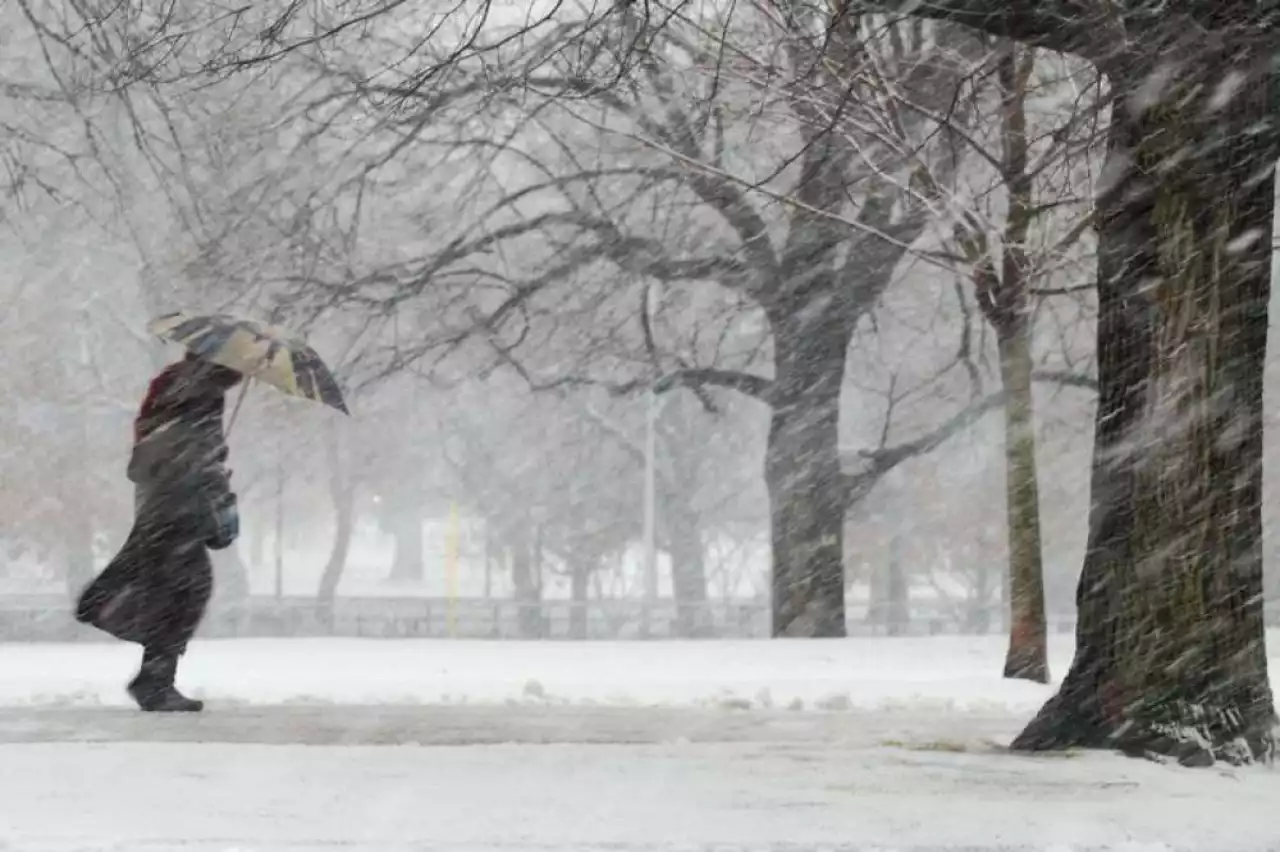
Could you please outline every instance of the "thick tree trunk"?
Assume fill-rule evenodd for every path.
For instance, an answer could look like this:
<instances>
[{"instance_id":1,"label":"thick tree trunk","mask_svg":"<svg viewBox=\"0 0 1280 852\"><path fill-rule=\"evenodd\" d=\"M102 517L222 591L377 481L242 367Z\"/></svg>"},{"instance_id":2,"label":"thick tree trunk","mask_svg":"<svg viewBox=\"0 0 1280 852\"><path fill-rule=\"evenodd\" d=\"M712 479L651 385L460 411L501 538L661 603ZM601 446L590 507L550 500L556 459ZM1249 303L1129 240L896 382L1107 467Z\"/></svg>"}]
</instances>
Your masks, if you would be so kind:
<instances>
[{"instance_id":1,"label":"thick tree trunk","mask_svg":"<svg viewBox=\"0 0 1280 852\"><path fill-rule=\"evenodd\" d=\"M696 517L689 506L681 506L678 511L668 513L665 525L668 533L671 562L673 592L677 613L675 628L677 635L690 638L708 635L710 627L706 603L708 598L704 548Z\"/></svg>"},{"instance_id":2,"label":"thick tree trunk","mask_svg":"<svg viewBox=\"0 0 1280 852\"><path fill-rule=\"evenodd\" d=\"M1009 399L1005 407L1005 454L1008 555L1008 592L1010 611L1009 644L1003 676L1047 683L1049 679L1036 453L1032 392L1032 356L1029 323L1024 315L1015 319L998 336L1003 387Z\"/></svg>"},{"instance_id":3,"label":"thick tree trunk","mask_svg":"<svg viewBox=\"0 0 1280 852\"><path fill-rule=\"evenodd\" d=\"M1277 131L1267 48L1249 52L1249 33L1193 33L1188 41L1146 42L1151 60L1109 70L1115 98L1107 173L1118 178L1100 202L1098 369L1100 396L1096 419L1089 543L1078 592L1077 654L1060 690L1013 744L1015 748L1116 747L1131 753L1165 753L1191 765L1269 757L1274 751L1275 712L1268 677L1261 604L1262 382L1270 285ZM1233 74L1245 75L1224 100L1219 93ZM1163 83L1158 105L1149 101L1152 80Z\"/></svg>"},{"instance_id":4,"label":"thick tree trunk","mask_svg":"<svg viewBox=\"0 0 1280 852\"><path fill-rule=\"evenodd\" d=\"M807 308L789 310L774 320L775 371L771 423L766 452L765 479L771 506L772 574L772 636L777 637L842 637L846 635L843 569L843 543L846 487L838 452L839 401L851 329L838 310L824 310L813 295Z\"/></svg>"}]
</instances>

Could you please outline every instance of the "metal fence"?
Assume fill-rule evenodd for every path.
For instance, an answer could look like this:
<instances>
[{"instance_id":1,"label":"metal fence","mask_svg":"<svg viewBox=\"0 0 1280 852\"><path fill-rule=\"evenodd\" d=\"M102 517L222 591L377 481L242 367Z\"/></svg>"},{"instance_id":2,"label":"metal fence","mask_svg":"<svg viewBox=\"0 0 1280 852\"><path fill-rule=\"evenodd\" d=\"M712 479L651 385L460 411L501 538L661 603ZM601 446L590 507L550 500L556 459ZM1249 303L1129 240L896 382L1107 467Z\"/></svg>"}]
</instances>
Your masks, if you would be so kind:
<instances>
[{"instance_id":1,"label":"metal fence","mask_svg":"<svg viewBox=\"0 0 1280 852\"><path fill-rule=\"evenodd\" d=\"M311 598L252 597L240 604L214 606L200 629L202 636L214 638L291 637L423 638L597 640L665 639L689 636L705 638L768 638L769 611L767 602L751 599L709 602L699 606L678 608L672 601L595 600L584 603L555 600L527 604L510 600L391 597L339 598L330 609ZM1005 615L999 608L959 613L935 606L915 605L903 619L855 604L847 610L849 635L935 635L1001 633L1007 629ZM54 596L32 596L21 600L0 598L0 641L91 641L104 638L101 633L75 623L66 599ZM1074 630L1074 617L1051 616L1050 632L1063 633Z\"/></svg>"}]
</instances>

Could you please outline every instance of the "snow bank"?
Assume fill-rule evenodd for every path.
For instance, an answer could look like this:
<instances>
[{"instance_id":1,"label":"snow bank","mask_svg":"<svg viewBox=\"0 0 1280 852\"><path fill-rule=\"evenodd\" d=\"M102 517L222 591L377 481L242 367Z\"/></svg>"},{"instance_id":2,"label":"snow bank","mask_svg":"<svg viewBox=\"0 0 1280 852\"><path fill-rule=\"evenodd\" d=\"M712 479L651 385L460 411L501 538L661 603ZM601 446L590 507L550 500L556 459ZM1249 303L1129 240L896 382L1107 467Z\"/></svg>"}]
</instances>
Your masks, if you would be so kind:
<instances>
[{"instance_id":1,"label":"snow bank","mask_svg":"<svg viewBox=\"0 0 1280 852\"><path fill-rule=\"evenodd\" d=\"M1052 688L1000 678L1005 641L996 637L915 637L809 641L603 642L599 643L414 640L292 639L207 640L194 642L180 675L182 688L213 701L258 704L301 703L381 704L526 703L626 706L721 706L805 709L894 709L1034 711ZM0 704L128 705L123 686L136 668L139 651L134 645L94 644L0 644ZM1052 649L1054 674L1064 673L1072 649L1065 643Z\"/></svg>"},{"instance_id":2,"label":"snow bank","mask_svg":"<svg viewBox=\"0 0 1280 852\"><path fill-rule=\"evenodd\" d=\"M182 688L216 702L255 704L536 704L606 706L713 706L806 710L885 710L998 712L1025 715L1035 710L1056 688L1000 678L1005 647L1004 638L951 636L808 641L572 642L499 642L451 640L269 639L196 640L179 675ZM0 644L0 707L40 704L130 706L122 687L137 667L138 647L124 644L4 644ZM1073 650L1069 635L1051 637L1051 671L1056 678L1065 674ZM1280 630L1268 635L1274 671L1280 671Z\"/></svg>"}]
</instances>

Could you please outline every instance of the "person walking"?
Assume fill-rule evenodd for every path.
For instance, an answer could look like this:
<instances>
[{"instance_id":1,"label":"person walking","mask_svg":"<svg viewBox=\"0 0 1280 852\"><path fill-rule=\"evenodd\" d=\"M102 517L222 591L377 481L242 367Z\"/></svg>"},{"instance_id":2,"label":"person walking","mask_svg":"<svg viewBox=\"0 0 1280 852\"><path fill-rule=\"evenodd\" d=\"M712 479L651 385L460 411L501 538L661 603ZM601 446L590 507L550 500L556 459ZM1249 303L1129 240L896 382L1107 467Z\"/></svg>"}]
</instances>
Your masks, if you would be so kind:
<instances>
[{"instance_id":1,"label":"person walking","mask_svg":"<svg viewBox=\"0 0 1280 852\"><path fill-rule=\"evenodd\" d=\"M204 703L182 695L174 685L178 664L204 615L213 590L213 568L208 551L229 548L239 535L238 507L226 463L228 452L223 426L225 394L244 378L240 372L190 354L168 367L153 379L134 423L134 445L126 474L135 485L135 521L125 544L111 562L81 593L75 619L123 640L140 644L144 650L138 674L128 685L129 694L144 712L200 712Z\"/></svg>"}]
</instances>

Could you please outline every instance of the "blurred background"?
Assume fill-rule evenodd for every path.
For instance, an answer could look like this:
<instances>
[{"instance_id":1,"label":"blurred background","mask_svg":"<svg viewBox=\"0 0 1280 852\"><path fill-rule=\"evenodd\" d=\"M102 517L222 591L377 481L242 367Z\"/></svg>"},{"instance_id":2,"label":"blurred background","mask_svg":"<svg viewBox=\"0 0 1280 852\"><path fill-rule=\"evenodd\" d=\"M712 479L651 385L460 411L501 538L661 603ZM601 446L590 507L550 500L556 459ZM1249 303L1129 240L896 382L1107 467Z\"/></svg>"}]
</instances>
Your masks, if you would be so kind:
<instances>
[{"instance_id":1,"label":"blurred background","mask_svg":"<svg viewBox=\"0 0 1280 852\"><path fill-rule=\"evenodd\" d=\"M541 30L529 25L512 49L445 57L415 47L413 12L400 10L316 48L237 54L250 73L217 73L237 48L194 8L190 48L159 69L145 8L85 27L70 9L9 4L0 10L0 395L0 634L9 639L93 638L69 620L69 602L125 539L133 493L124 473L132 418L152 373L180 353L147 336L146 320L167 310L231 311L291 325L307 335L345 383L351 418L252 387L229 439L245 534L218 558L218 597L204 634L533 638L762 637L769 635L770 501L765 473L772 418L785 404L752 384L779 378L779 340L804 340L803 324L832 305L801 293L811 279L854 301L836 371L844 567L849 633L981 633L1007 630L1008 523L1000 335L991 288L1013 285L1003 252L1019 247L1021 294L1034 320L1028 338L1044 581L1050 630L1070 631L1087 521L1093 350L1091 187L1098 175L1107 92L1093 69L1072 60L933 24L865 20L847 81L806 62L816 33L758 13L669 25L648 46L665 60L628 69L625 86L591 89L614 70L604 48L589 56L536 56ZM1030 166L1011 184L1012 115L1020 115ZM697 35L715 24L735 55L712 62ZM1015 193L1026 219L1010 233Z\"/></svg>"}]
</instances>

